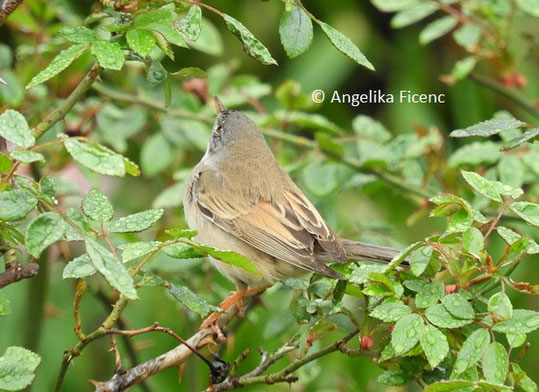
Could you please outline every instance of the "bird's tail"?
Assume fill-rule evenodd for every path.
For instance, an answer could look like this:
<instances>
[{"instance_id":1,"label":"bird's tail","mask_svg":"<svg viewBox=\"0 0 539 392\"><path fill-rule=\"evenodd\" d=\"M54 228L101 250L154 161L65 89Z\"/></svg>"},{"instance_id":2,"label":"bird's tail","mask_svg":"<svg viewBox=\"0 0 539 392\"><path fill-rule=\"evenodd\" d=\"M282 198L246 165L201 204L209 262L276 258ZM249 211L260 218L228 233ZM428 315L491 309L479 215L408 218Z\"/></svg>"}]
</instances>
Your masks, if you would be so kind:
<instances>
[{"instance_id":1,"label":"bird's tail","mask_svg":"<svg viewBox=\"0 0 539 392\"><path fill-rule=\"evenodd\" d=\"M396 255L400 253L400 250L394 248L376 245L366 243L342 238L341 241L346 253L347 259L353 259L369 261L381 263L389 263ZM408 265L408 260L407 259L401 264Z\"/></svg>"}]
</instances>

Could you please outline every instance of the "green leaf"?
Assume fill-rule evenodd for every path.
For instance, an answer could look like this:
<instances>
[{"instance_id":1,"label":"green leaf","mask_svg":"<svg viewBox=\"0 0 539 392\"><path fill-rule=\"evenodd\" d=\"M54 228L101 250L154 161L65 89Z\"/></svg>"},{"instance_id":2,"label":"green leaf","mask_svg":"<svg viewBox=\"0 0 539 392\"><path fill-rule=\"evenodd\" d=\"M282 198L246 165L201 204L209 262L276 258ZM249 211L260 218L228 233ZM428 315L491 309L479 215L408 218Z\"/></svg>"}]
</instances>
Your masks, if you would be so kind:
<instances>
[{"instance_id":1,"label":"green leaf","mask_svg":"<svg viewBox=\"0 0 539 392\"><path fill-rule=\"evenodd\" d=\"M473 321L470 319L460 319L456 318L449 313L443 305L437 304L426 309L424 313L427 318L429 322L438 327L443 328L458 328L471 323Z\"/></svg>"},{"instance_id":2,"label":"green leaf","mask_svg":"<svg viewBox=\"0 0 539 392\"><path fill-rule=\"evenodd\" d=\"M58 31L65 38L73 43L82 44L87 44L96 42L100 39L96 32L86 27L82 26L65 26Z\"/></svg>"},{"instance_id":3,"label":"green leaf","mask_svg":"<svg viewBox=\"0 0 539 392\"><path fill-rule=\"evenodd\" d=\"M486 328L479 328L470 335L464 342L457 356L453 369L453 374L461 374L469 368L477 363L487 348L490 342L490 334Z\"/></svg>"},{"instance_id":4,"label":"green leaf","mask_svg":"<svg viewBox=\"0 0 539 392\"><path fill-rule=\"evenodd\" d=\"M153 241L149 242L136 242L124 244L125 245L118 248L122 250L122 256L121 254L122 262L124 263L137 258L145 255L158 249L158 247L161 243L157 241Z\"/></svg>"},{"instance_id":5,"label":"green leaf","mask_svg":"<svg viewBox=\"0 0 539 392\"><path fill-rule=\"evenodd\" d=\"M156 39L153 33L149 30L139 29L133 28L127 31L126 36L129 47L143 58L143 59L147 57L155 46L156 42Z\"/></svg>"},{"instance_id":6,"label":"green leaf","mask_svg":"<svg viewBox=\"0 0 539 392\"><path fill-rule=\"evenodd\" d=\"M452 215L449 220L446 231L448 233L456 233L463 232L469 229L473 222L473 216L468 214L466 210L459 210Z\"/></svg>"},{"instance_id":7,"label":"green leaf","mask_svg":"<svg viewBox=\"0 0 539 392\"><path fill-rule=\"evenodd\" d=\"M391 386L402 386L408 384L412 379L405 373L401 370L391 369L385 371L378 376L377 380L379 383Z\"/></svg>"},{"instance_id":8,"label":"green leaf","mask_svg":"<svg viewBox=\"0 0 539 392\"><path fill-rule=\"evenodd\" d=\"M3 316L8 316L12 314L12 311L10 303L6 296L0 290L0 317Z\"/></svg>"},{"instance_id":9,"label":"green leaf","mask_svg":"<svg viewBox=\"0 0 539 392\"><path fill-rule=\"evenodd\" d=\"M419 41L423 46L445 35L446 34L457 25L458 21L455 17L451 16L445 16L434 21L430 23L420 32L419 37Z\"/></svg>"},{"instance_id":10,"label":"green leaf","mask_svg":"<svg viewBox=\"0 0 539 392\"><path fill-rule=\"evenodd\" d=\"M538 392L538 387L536 383L529 377L522 370L519 365L515 363L511 363L512 370L516 375L517 380L516 385L521 388L525 392Z\"/></svg>"},{"instance_id":11,"label":"green leaf","mask_svg":"<svg viewBox=\"0 0 539 392\"><path fill-rule=\"evenodd\" d=\"M208 76L206 72L199 68L195 67L185 67L174 73L169 74L175 78L181 81L183 81L194 78L207 78Z\"/></svg>"},{"instance_id":12,"label":"green leaf","mask_svg":"<svg viewBox=\"0 0 539 392\"><path fill-rule=\"evenodd\" d=\"M512 391L511 388L504 385L494 384L484 381L458 380L453 380L449 381L439 381L432 384L423 389L423 392L455 392L459 391L463 392L478 391L488 392L486 391L497 392Z\"/></svg>"},{"instance_id":13,"label":"green leaf","mask_svg":"<svg viewBox=\"0 0 539 392\"><path fill-rule=\"evenodd\" d=\"M108 199L101 191L96 188L91 188L86 197L82 200L82 209L85 215L91 219L100 222L106 222L112 219L114 213L112 205Z\"/></svg>"},{"instance_id":14,"label":"green leaf","mask_svg":"<svg viewBox=\"0 0 539 392\"><path fill-rule=\"evenodd\" d=\"M154 24L169 25L175 20L177 16L172 7L164 6L164 7L145 13L138 15L133 22L133 26L139 28L145 28L149 26Z\"/></svg>"},{"instance_id":15,"label":"green leaf","mask_svg":"<svg viewBox=\"0 0 539 392\"><path fill-rule=\"evenodd\" d=\"M410 307L399 301L400 302L385 302L380 305L376 307L370 312L370 316L381 320L385 322L392 322L396 321L402 317L411 313L413 311Z\"/></svg>"},{"instance_id":16,"label":"green leaf","mask_svg":"<svg viewBox=\"0 0 539 392\"><path fill-rule=\"evenodd\" d=\"M23 150L15 149L10 152L10 156L14 159L27 164L38 161L43 162L45 161L45 157L41 154L33 151L27 150Z\"/></svg>"},{"instance_id":17,"label":"green leaf","mask_svg":"<svg viewBox=\"0 0 539 392\"><path fill-rule=\"evenodd\" d=\"M177 238L186 238L190 239L196 236L197 235L197 231L196 230L184 229L169 229L165 230L166 235L167 234Z\"/></svg>"},{"instance_id":18,"label":"green leaf","mask_svg":"<svg viewBox=\"0 0 539 392\"><path fill-rule=\"evenodd\" d=\"M430 307L434 305L444 296L445 290L445 286L443 282L437 282L435 283L429 283L424 286L417 294L415 298L415 303L416 307L421 308L426 308Z\"/></svg>"},{"instance_id":19,"label":"green leaf","mask_svg":"<svg viewBox=\"0 0 539 392\"><path fill-rule=\"evenodd\" d=\"M504 384L508 372L509 360L508 355L504 347L499 342L494 342L488 346L483 356L482 363L482 367L484 376L487 381L498 384Z\"/></svg>"},{"instance_id":20,"label":"green leaf","mask_svg":"<svg viewBox=\"0 0 539 392\"><path fill-rule=\"evenodd\" d=\"M173 258L180 259L186 259L199 258L204 257L207 253L202 253L194 249L191 246L184 243L176 243L164 247L160 250L164 252L164 253Z\"/></svg>"},{"instance_id":21,"label":"green leaf","mask_svg":"<svg viewBox=\"0 0 539 392\"><path fill-rule=\"evenodd\" d=\"M534 311L530 310L521 309L517 309L513 311L513 315L511 319L496 324L491 328L495 331L505 333L522 333L526 334L531 332L538 328L539 328L539 312Z\"/></svg>"},{"instance_id":22,"label":"green leaf","mask_svg":"<svg viewBox=\"0 0 539 392\"><path fill-rule=\"evenodd\" d=\"M479 42L481 38L481 27L475 24L466 23L457 29L453 33L453 37L458 44L463 47L470 51L472 51Z\"/></svg>"},{"instance_id":23,"label":"green leaf","mask_svg":"<svg viewBox=\"0 0 539 392\"><path fill-rule=\"evenodd\" d=\"M337 135L341 135L345 133L343 129L323 116L315 113L309 113L298 111L293 111L277 110L273 115L281 121L287 121L288 123L296 125L300 127L308 128L322 131L326 133Z\"/></svg>"},{"instance_id":24,"label":"green leaf","mask_svg":"<svg viewBox=\"0 0 539 392\"><path fill-rule=\"evenodd\" d=\"M375 7L384 12L392 12L399 11L414 5L417 2L414 0L371 0L371 1Z\"/></svg>"},{"instance_id":25,"label":"green leaf","mask_svg":"<svg viewBox=\"0 0 539 392\"><path fill-rule=\"evenodd\" d=\"M411 253L410 258L410 268L412 273L416 276L420 276L425 270L431 258L433 250L433 246L423 246Z\"/></svg>"},{"instance_id":26,"label":"green leaf","mask_svg":"<svg viewBox=\"0 0 539 392\"><path fill-rule=\"evenodd\" d=\"M47 67L36 75L29 83L25 88L28 89L36 86L48 80L57 75L65 69L76 59L81 56L83 52L87 49L87 44L76 44L60 52L51 62Z\"/></svg>"},{"instance_id":27,"label":"green leaf","mask_svg":"<svg viewBox=\"0 0 539 392\"><path fill-rule=\"evenodd\" d=\"M460 138L461 137L468 137L475 136L486 137L497 134L504 131L510 130L516 128L522 127L525 123L521 121L514 118L503 118L501 119L493 119L481 122L463 129L459 129L455 130L450 133L450 137Z\"/></svg>"},{"instance_id":28,"label":"green leaf","mask_svg":"<svg viewBox=\"0 0 539 392\"><path fill-rule=\"evenodd\" d=\"M537 0L517 0L516 3L519 9L535 17L539 17L539 4Z\"/></svg>"},{"instance_id":29,"label":"green leaf","mask_svg":"<svg viewBox=\"0 0 539 392\"><path fill-rule=\"evenodd\" d=\"M471 227L463 233L462 238L463 249L467 250L471 254L478 258L480 257L479 252L483 250L484 246L484 239L482 234L480 230L474 227Z\"/></svg>"},{"instance_id":30,"label":"green leaf","mask_svg":"<svg viewBox=\"0 0 539 392\"><path fill-rule=\"evenodd\" d=\"M73 158L81 164L89 169L101 174L115 176L124 176L126 172L126 166L123 157L107 148L96 143L86 139L78 140L69 138L64 141L64 145Z\"/></svg>"},{"instance_id":31,"label":"green leaf","mask_svg":"<svg viewBox=\"0 0 539 392\"><path fill-rule=\"evenodd\" d=\"M166 81L168 77L168 73L159 60L152 60L148 68L146 80L150 83L155 84L160 84Z\"/></svg>"},{"instance_id":32,"label":"green leaf","mask_svg":"<svg viewBox=\"0 0 539 392\"><path fill-rule=\"evenodd\" d=\"M400 355L405 353L414 347L419 340L424 324L423 319L417 314L411 314L401 318L396 322L392 332L391 343L396 354Z\"/></svg>"},{"instance_id":33,"label":"green leaf","mask_svg":"<svg viewBox=\"0 0 539 392\"><path fill-rule=\"evenodd\" d=\"M188 41L188 46L192 48L207 54L215 56L220 56L223 52L223 43L222 38L218 29L206 18L202 18L202 28L200 36L196 42Z\"/></svg>"},{"instance_id":34,"label":"green leaf","mask_svg":"<svg viewBox=\"0 0 539 392\"><path fill-rule=\"evenodd\" d=\"M149 138L148 137L142 146L140 162L144 175L149 177L153 176L166 169L172 161L173 157L171 147L162 132L152 134Z\"/></svg>"},{"instance_id":35,"label":"green leaf","mask_svg":"<svg viewBox=\"0 0 539 392\"><path fill-rule=\"evenodd\" d=\"M33 219L28 226L25 241L26 247L29 254L36 258L40 255L43 250L52 244L62 239L65 232L65 224L60 215L54 212L47 212Z\"/></svg>"},{"instance_id":36,"label":"green leaf","mask_svg":"<svg viewBox=\"0 0 539 392\"><path fill-rule=\"evenodd\" d=\"M186 48L189 46L185 42L180 33L170 26L166 26L161 24L155 24L147 27L151 28L155 32L157 32L163 36L169 43L181 47Z\"/></svg>"},{"instance_id":37,"label":"green leaf","mask_svg":"<svg viewBox=\"0 0 539 392\"><path fill-rule=\"evenodd\" d=\"M472 305L468 302L465 296L458 292L443 297L441 301L444 306L449 313L455 317L461 319L473 319L475 315Z\"/></svg>"},{"instance_id":38,"label":"green leaf","mask_svg":"<svg viewBox=\"0 0 539 392\"><path fill-rule=\"evenodd\" d=\"M182 286L179 287L172 284L169 288L169 292L174 298L180 302L189 309L199 314L203 319L212 312L221 312L223 311L219 308L210 304L196 295L196 294L186 287Z\"/></svg>"},{"instance_id":39,"label":"green leaf","mask_svg":"<svg viewBox=\"0 0 539 392\"><path fill-rule=\"evenodd\" d=\"M11 142L24 148L32 147L35 143L35 139L23 115L14 110L9 109L0 115L0 135Z\"/></svg>"},{"instance_id":40,"label":"green leaf","mask_svg":"<svg viewBox=\"0 0 539 392\"><path fill-rule=\"evenodd\" d=\"M96 271L91 260L90 259L87 253L77 257L68 263L64 268L62 276L63 279L73 278L74 279L79 279L87 277L93 275Z\"/></svg>"},{"instance_id":41,"label":"green leaf","mask_svg":"<svg viewBox=\"0 0 539 392\"><path fill-rule=\"evenodd\" d=\"M525 172L525 167L520 158L516 156L510 155L505 155L500 161L497 167L501 184L506 184L517 189L523 185Z\"/></svg>"},{"instance_id":42,"label":"green leaf","mask_svg":"<svg viewBox=\"0 0 539 392\"><path fill-rule=\"evenodd\" d=\"M356 284L363 284L368 282L368 276L373 272L383 272L386 266L380 263L360 262L359 265L350 265L353 269L349 279L350 282Z\"/></svg>"},{"instance_id":43,"label":"green leaf","mask_svg":"<svg viewBox=\"0 0 539 392\"><path fill-rule=\"evenodd\" d=\"M466 214L472 215L472 209L470 204L465 200L457 196L449 194L440 194L429 199L429 201L439 206L431 212L429 216L451 216L457 211L461 209L465 210Z\"/></svg>"},{"instance_id":44,"label":"green leaf","mask_svg":"<svg viewBox=\"0 0 539 392\"><path fill-rule=\"evenodd\" d=\"M461 173L464 178L468 184L472 187L478 192L490 199L498 202L502 202L502 199L495 185L489 180L476 173L462 170Z\"/></svg>"},{"instance_id":45,"label":"green leaf","mask_svg":"<svg viewBox=\"0 0 539 392\"><path fill-rule=\"evenodd\" d=\"M451 71L451 75L453 76L456 81L461 80L467 77L472 71L475 67L479 60L476 56L469 56L456 62L453 67ZM452 133L457 132L456 130ZM452 136L455 137L460 137L458 136Z\"/></svg>"},{"instance_id":46,"label":"green leaf","mask_svg":"<svg viewBox=\"0 0 539 392\"><path fill-rule=\"evenodd\" d=\"M311 44L313 36L313 28L311 20L302 8L298 4L294 3L289 11L285 10L280 20L279 31L281 42L288 56L291 58L297 57L306 51Z\"/></svg>"},{"instance_id":47,"label":"green leaf","mask_svg":"<svg viewBox=\"0 0 539 392\"><path fill-rule=\"evenodd\" d=\"M17 391L26 388L33 380L35 376L34 372L41 360L40 356L24 348L15 346L12 346L7 348L4 354L0 359L0 390Z\"/></svg>"},{"instance_id":48,"label":"green leaf","mask_svg":"<svg viewBox=\"0 0 539 392\"><path fill-rule=\"evenodd\" d=\"M495 323L511 319L513 315L513 308L512 304L510 300L506 294L502 292L499 292L493 295L492 295L488 302L488 311L490 312L492 320Z\"/></svg>"},{"instance_id":49,"label":"green leaf","mask_svg":"<svg viewBox=\"0 0 539 392\"><path fill-rule=\"evenodd\" d=\"M510 209L514 212L520 217L527 222L535 226L539 226L539 204L534 203L530 202L523 201L519 202L515 202L510 205Z\"/></svg>"},{"instance_id":50,"label":"green leaf","mask_svg":"<svg viewBox=\"0 0 539 392\"><path fill-rule=\"evenodd\" d=\"M364 115L358 115L353 119L352 123L352 127L355 133L363 138L369 139L374 141L378 143L384 143L388 142L392 138L391 133L387 130L383 124L375 120L371 117Z\"/></svg>"},{"instance_id":51,"label":"green leaf","mask_svg":"<svg viewBox=\"0 0 539 392\"><path fill-rule=\"evenodd\" d=\"M499 235L510 245L512 245L516 242L522 238L522 236L514 231L503 226L498 226L496 229ZM534 254L539 253L539 245L534 241L530 239L526 239L529 241L528 247L526 251L529 254ZM524 247L527 244L523 244Z\"/></svg>"},{"instance_id":52,"label":"green leaf","mask_svg":"<svg viewBox=\"0 0 539 392\"><path fill-rule=\"evenodd\" d=\"M121 70L125 60L124 54L119 44L115 42L99 41L92 45L91 49L91 53L95 56L98 62L102 67L106 69L117 70Z\"/></svg>"},{"instance_id":53,"label":"green leaf","mask_svg":"<svg viewBox=\"0 0 539 392\"><path fill-rule=\"evenodd\" d=\"M260 276L260 274L256 268L250 260L246 257L236 252L220 250L206 245L198 244L195 243L190 245L200 252L213 257L228 264L241 268L258 276Z\"/></svg>"},{"instance_id":54,"label":"green leaf","mask_svg":"<svg viewBox=\"0 0 539 392\"><path fill-rule=\"evenodd\" d=\"M135 176L135 177L140 175L140 170L138 166L127 158L122 156L122 158L125 168L125 172L130 175Z\"/></svg>"},{"instance_id":55,"label":"green leaf","mask_svg":"<svg viewBox=\"0 0 539 392\"><path fill-rule=\"evenodd\" d=\"M111 233L127 233L144 231L153 225L163 215L164 209L152 209L122 217L110 222L106 226L107 231Z\"/></svg>"},{"instance_id":56,"label":"green leaf","mask_svg":"<svg viewBox=\"0 0 539 392\"><path fill-rule=\"evenodd\" d=\"M202 27L202 13L201 8L195 4L191 6L186 15L181 21L180 30L184 36L188 41L195 42L199 39L201 33Z\"/></svg>"},{"instance_id":57,"label":"green leaf","mask_svg":"<svg viewBox=\"0 0 539 392\"><path fill-rule=\"evenodd\" d=\"M322 29L333 45L337 49L348 57L355 61L359 64L373 71L376 69L374 67L355 44L348 38L337 30L325 23L320 21L319 24Z\"/></svg>"},{"instance_id":58,"label":"green leaf","mask_svg":"<svg viewBox=\"0 0 539 392\"><path fill-rule=\"evenodd\" d=\"M174 52L173 52L170 44L162 33L155 31L153 31L154 36L156 40L157 45L166 55L168 57L174 61Z\"/></svg>"},{"instance_id":59,"label":"green leaf","mask_svg":"<svg viewBox=\"0 0 539 392\"><path fill-rule=\"evenodd\" d=\"M23 218L37 205L37 197L25 189L16 189L10 191L0 192L0 220L5 221L11 221Z\"/></svg>"},{"instance_id":60,"label":"green leaf","mask_svg":"<svg viewBox=\"0 0 539 392\"><path fill-rule=\"evenodd\" d=\"M539 135L539 128L535 128L527 131L522 135L516 138L510 140L504 143L501 148L502 151L506 151L517 147L527 142L531 142L532 141Z\"/></svg>"},{"instance_id":61,"label":"green leaf","mask_svg":"<svg viewBox=\"0 0 539 392\"><path fill-rule=\"evenodd\" d=\"M362 290L363 294L364 294L368 296L392 296L395 294L393 288L389 288L385 285L379 284L373 283L375 284L369 284Z\"/></svg>"},{"instance_id":62,"label":"green leaf","mask_svg":"<svg viewBox=\"0 0 539 392\"><path fill-rule=\"evenodd\" d=\"M111 286L130 299L138 299L137 293L134 284L133 280L121 262L116 258L110 252L95 241L87 238L85 242L87 252L94 267L106 280Z\"/></svg>"},{"instance_id":63,"label":"green leaf","mask_svg":"<svg viewBox=\"0 0 539 392\"><path fill-rule=\"evenodd\" d=\"M420 3L422 2L416 4L411 7L401 10L396 14L392 18L390 23L392 28L402 28L408 26L421 20L429 16L438 10L438 6L433 3Z\"/></svg>"},{"instance_id":64,"label":"green leaf","mask_svg":"<svg viewBox=\"0 0 539 392\"><path fill-rule=\"evenodd\" d=\"M384 275L391 271L398 267L408 256L410 253L421 247L422 243L423 242L416 242L410 245L395 256L393 258L385 267L383 271Z\"/></svg>"},{"instance_id":65,"label":"green leaf","mask_svg":"<svg viewBox=\"0 0 539 392\"><path fill-rule=\"evenodd\" d=\"M446 337L442 332L432 325L426 324L421 332L420 339L420 343L430 365L433 369L446 357L449 351L449 345Z\"/></svg>"},{"instance_id":66,"label":"green leaf","mask_svg":"<svg viewBox=\"0 0 539 392\"><path fill-rule=\"evenodd\" d=\"M13 166L13 163L7 156L0 152L0 174L6 174L10 171Z\"/></svg>"},{"instance_id":67,"label":"green leaf","mask_svg":"<svg viewBox=\"0 0 539 392\"><path fill-rule=\"evenodd\" d=\"M339 165L333 162L324 161L320 162L316 161L311 163L310 163L304 168L302 177L308 190L318 197L324 197L328 195L339 186L337 175L339 169Z\"/></svg>"},{"instance_id":68,"label":"green leaf","mask_svg":"<svg viewBox=\"0 0 539 392\"><path fill-rule=\"evenodd\" d=\"M519 347L523 345L526 342L527 336L524 334L519 333L515 334L507 333L506 335L507 341L510 347L513 348Z\"/></svg>"},{"instance_id":69,"label":"green leaf","mask_svg":"<svg viewBox=\"0 0 539 392\"><path fill-rule=\"evenodd\" d=\"M257 39L253 35L246 27L237 20L227 14L223 14L223 18L225 22L227 29L233 33L243 44L244 51L249 55L262 63L268 65L278 65L275 59L274 60L267 48Z\"/></svg>"},{"instance_id":70,"label":"green leaf","mask_svg":"<svg viewBox=\"0 0 539 392\"><path fill-rule=\"evenodd\" d=\"M492 142L477 142L465 145L453 153L449 158L448 162L451 167L458 167L464 165L476 166L482 164L492 164L498 161L502 154L497 143Z\"/></svg>"}]
</instances>

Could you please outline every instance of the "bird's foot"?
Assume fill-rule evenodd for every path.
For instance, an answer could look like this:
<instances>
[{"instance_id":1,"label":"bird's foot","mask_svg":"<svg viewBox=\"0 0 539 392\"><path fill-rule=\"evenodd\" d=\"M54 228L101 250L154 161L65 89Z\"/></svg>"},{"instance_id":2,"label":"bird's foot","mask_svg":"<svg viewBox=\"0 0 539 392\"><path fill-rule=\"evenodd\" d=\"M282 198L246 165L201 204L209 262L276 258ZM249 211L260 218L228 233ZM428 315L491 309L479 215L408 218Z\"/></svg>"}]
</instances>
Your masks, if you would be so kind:
<instances>
[{"instance_id":1,"label":"bird's foot","mask_svg":"<svg viewBox=\"0 0 539 392\"><path fill-rule=\"evenodd\" d=\"M230 308L233 305L239 301L242 302L243 292L232 291L228 295L221 303L219 306L223 312ZM216 324L218 319L222 313L218 312L214 312L207 317L202 323L199 329L200 330L210 327L214 328ZM243 309L243 304L238 305L238 310Z\"/></svg>"}]
</instances>

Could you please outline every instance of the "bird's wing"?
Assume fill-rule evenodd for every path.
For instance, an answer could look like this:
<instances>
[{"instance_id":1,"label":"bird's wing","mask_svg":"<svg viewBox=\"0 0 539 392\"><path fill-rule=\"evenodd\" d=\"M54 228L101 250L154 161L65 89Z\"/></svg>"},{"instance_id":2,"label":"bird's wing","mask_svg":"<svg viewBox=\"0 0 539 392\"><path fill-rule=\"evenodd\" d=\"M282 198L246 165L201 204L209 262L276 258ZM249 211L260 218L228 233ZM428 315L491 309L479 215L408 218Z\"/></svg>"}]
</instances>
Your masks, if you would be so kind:
<instances>
[{"instance_id":1,"label":"bird's wing","mask_svg":"<svg viewBox=\"0 0 539 392\"><path fill-rule=\"evenodd\" d=\"M315 254L315 247L317 243L325 250L326 243L339 241L314 207L298 189L286 190L281 202L264 200L258 196L243 193L237 189L232 189L216 171L206 170L199 175L197 186L197 203L204 216L226 231L236 236L252 246L272 256L301 268L336 278L343 277L325 265ZM345 256L341 246L342 254L341 261Z\"/></svg>"}]
</instances>

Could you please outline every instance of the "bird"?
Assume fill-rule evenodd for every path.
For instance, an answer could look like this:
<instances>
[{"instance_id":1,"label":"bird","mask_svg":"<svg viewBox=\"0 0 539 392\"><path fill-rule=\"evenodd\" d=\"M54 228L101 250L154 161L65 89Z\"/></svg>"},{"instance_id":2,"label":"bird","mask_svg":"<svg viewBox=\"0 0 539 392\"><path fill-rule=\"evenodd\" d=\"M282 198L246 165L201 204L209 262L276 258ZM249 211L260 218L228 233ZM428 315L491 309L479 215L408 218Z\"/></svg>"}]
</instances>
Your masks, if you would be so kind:
<instances>
[{"instance_id":1,"label":"bird","mask_svg":"<svg viewBox=\"0 0 539 392\"><path fill-rule=\"evenodd\" d=\"M209 260L221 274L236 285L237 291L233 292L220 305L223 311L235 303L242 314L242 298L249 294L263 290L277 282L311 273L317 273L330 278L342 280L346 278L328 266L328 262L343 263L349 258L358 258L386 263L397 254L399 250L339 238L284 169L280 166L257 125L247 116L239 111L229 110L215 97L217 116L205 154L192 171L186 184L184 198L184 214L189 227L197 231L196 240L211 246L236 252L248 258L258 271L258 275L209 256ZM210 316L202 326L208 326L212 321Z\"/></svg>"}]
</instances>

